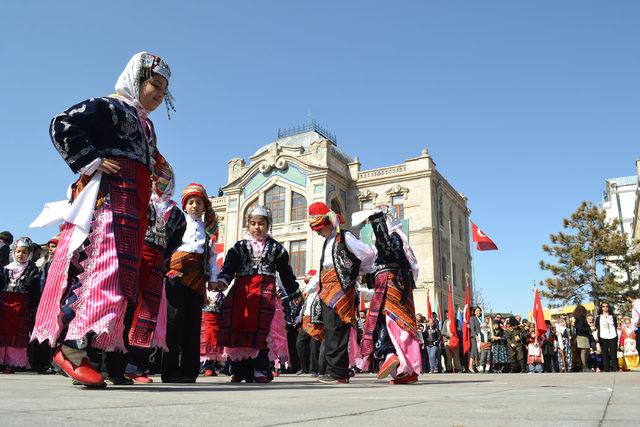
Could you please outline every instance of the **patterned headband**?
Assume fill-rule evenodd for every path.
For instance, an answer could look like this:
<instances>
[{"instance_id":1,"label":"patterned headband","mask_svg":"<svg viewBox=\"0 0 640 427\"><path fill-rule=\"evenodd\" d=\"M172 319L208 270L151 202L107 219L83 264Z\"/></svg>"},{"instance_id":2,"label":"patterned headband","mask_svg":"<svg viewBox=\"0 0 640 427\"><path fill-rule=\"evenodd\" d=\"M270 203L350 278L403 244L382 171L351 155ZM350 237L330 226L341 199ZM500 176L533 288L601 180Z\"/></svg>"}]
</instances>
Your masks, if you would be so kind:
<instances>
[{"instance_id":1,"label":"patterned headband","mask_svg":"<svg viewBox=\"0 0 640 427\"><path fill-rule=\"evenodd\" d=\"M155 55L148 53L143 53L140 60L141 71L146 69L148 73L154 73L163 77L169 82L171 75L171 71L169 65L161 58ZM167 110L168 117L170 120L170 111L176 111L174 98L170 91L167 89L164 99Z\"/></svg>"},{"instance_id":2,"label":"patterned headband","mask_svg":"<svg viewBox=\"0 0 640 427\"><path fill-rule=\"evenodd\" d=\"M26 237L22 237L18 239L17 239L14 245L15 245L15 248L21 247L25 247L32 248L33 244L32 240L30 238Z\"/></svg>"},{"instance_id":3,"label":"patterned headband","mask_svg":"<svg viewBox=\"0 0 640 427\"><path fill-rule=\"evenodd\" d=\"M271 211L268 207L261 205L256 205L252 207L248 210L247 216L247 220L254 216L261 216L266 217L270 225L272 221L272 215Z\"/></svg>"}]
</instances>

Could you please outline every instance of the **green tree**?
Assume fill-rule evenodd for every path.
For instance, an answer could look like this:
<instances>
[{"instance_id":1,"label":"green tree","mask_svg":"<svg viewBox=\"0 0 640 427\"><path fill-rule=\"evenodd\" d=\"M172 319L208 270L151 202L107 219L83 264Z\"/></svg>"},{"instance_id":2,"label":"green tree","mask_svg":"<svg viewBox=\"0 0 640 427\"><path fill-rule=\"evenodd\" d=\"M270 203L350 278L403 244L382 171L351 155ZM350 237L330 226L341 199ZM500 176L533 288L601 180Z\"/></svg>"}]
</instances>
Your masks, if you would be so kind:
<instances>
[{"instance_id":1,"label":"green tree","mask_svg":"<svg viewBox=\"0 0 640 427\"><path fill-rule=\"evenodd\" d=\"M540 268L551 272L552 276L541 282L546 288L541 290L542 297L564 303L579 303L586 299L598 303L605 300L615 303L624 302L624 295L633 285L632 281L639 259L637 250L630 250L626 236L619 229L619 220L608 221L604 210L589 202L583 202L569 218L563 220L563 231L550 235L550 244L543 245L543 249L555 262L540 261ZM623 273L617 277L612 273L612 267Z\"/></svg>"}]
</instances>

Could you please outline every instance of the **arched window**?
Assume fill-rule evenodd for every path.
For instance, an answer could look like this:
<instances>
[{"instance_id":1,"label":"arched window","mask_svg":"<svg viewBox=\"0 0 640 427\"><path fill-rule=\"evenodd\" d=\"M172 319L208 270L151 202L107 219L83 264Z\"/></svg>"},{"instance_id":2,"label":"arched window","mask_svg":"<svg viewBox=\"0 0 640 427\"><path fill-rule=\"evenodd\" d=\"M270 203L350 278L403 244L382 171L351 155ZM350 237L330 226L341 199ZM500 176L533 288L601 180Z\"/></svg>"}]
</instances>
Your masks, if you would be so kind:
<instances>
[{"instance_id":1,"label":"arched window","mask_svg":"<svg viewBox=\"0 0 640 427\"><path fill-rule=\"evenodd\" d=\"M303 195L296 192L292 191L291 200L291 221L295 221L304 220L307 216L307 203L306 199Z\"/></svg>"},{"instance_id":2,"label":"arched window","mask_svg":"<svg viewBox=\"0 0 640 427\"><path fill-rule=\"evenodd\" d=\"M290 264L294 273L298 277L304 277L306 270L306 240L300 240L298 241L291 241L290 246Z\"/></svg>"},{"instance_id":3,"label":"arched window","mask_svg":"<svg viewBox=\"0 0 640 427\"><path fill-rule=\"evenodd\" d=\"M404 196L402 195L396 195L391 197L391 204L395 212L395 217L398 219L404 219Z\"/></svg>"},{"instance_id":4,"label":"arched window","mask_svg":"<svg viewBox=\"0 0 640 427\"><path fill-rule=\"evenodd\" d=\"M271 209L273 217L273 223L276 224L284 222L285 202L285 189L282 187L276 185L270 189L265 193L265 205Z\"/></svg>"}]
</instances>

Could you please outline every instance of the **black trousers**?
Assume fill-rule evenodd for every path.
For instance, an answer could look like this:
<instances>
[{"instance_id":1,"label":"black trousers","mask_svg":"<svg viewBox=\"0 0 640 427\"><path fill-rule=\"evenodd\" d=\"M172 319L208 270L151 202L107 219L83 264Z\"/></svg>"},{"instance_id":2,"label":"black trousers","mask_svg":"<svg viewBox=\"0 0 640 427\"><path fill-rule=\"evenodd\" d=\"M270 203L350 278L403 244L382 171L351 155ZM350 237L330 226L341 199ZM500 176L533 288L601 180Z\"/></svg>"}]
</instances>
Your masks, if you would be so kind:
<instances>
[{"instance_id":1,"label":"black trousers","mask_svg":"<svg viewBox=\"0 0 640 427\"><path fill-rule=\"evenodd\" d=\"M600 338L600 343L603 362L603 370L609 372L613 372L617 371L617 345L618 341L617 338L608 339Z\"/></svg>"},{"instance_id":2,"label":"black trousers","mask_svg":"<svg viewBox=\"0 0 640 427\"><path fill-rule=\"evenodd\" d=\"M544 372L550 373L555 372L560 372L558 358L557 353L546 353L542 356L544 356Z\"/></svg>"},{"instance_id":3,"label":"black trousers","mask_svg":"<svg viewBox=\"0 0 640 427\"><path fill-rule=\"evenodd\" d=\"M51 368L52 358L52 350L48 342L41 343L34 341L29 343L29 347L28 347L30 355L32 368L35 372L42 372L47 370Z\"/></svg>"},{"instance_id":4,"label":"black trousers","mask_svg":"<svg viewBox=\"0 0 640 427\"><path fill-rule=\"evenodd\" d=\"M327 371L327 365L325 353L325 341L320 342L320 341L313 340L314 344L318 346L318 353L319 351L318 358L317 371L314 370L313 359L312 360L311 368L311 372L316 372L320 375L325 375ZM312 354L313 356L313 349Z\"/></svg>"},{"instance_id":5,"label":"black trousers","mask_svg":"<svg viewBox=\"0 0 640 427\"><path fill-rule=\"evenodd\" d=\"M165 284L168 311L167 316L167 345L170 351L163 354L162 367L162 380L169 382L173 379L187 377L195 380L199 374L200 358L200 338L202 307L202 298L197 293L183 285L179 281L167 280Z\"/></svg>"},{"instance_id":6,"label":"black trousers","mask_svg":"<svg viewBox=\"0 0 640 427\"><path fill-rule=\"evenodd\" d=\"M303 327L298 328L298 333L295 346L297 354L300 364L300 370L304 373L310 373L311 353L311 341L314 341L309 334L305 332Z\"/></svg>"},{"instance_id":7,"label":"black trousers","mask_svg":"<svg viewBox=\"0 0 640 427\"><path fill-rule=\"evenodd\" d=\"M351 325L343 322L334 310L330 308L321 301L322 315L324 323L325 347L326 373L336 379L344 379L349 378L349 361L348 350L349 336Z\"/></svg>"},{"instance_id":8,"label":"black trousers","mask_svg":"<svg viewBox=\"0 0 640 427\"><path fill-rule=\"evenodd\" d=\"M102 353L103 371L110 378L122 378L125 373L126 366L128 362L129 354L133 348L128 345L128 336L132 323L135 310L135 306L130 304L127 308L124 321L123 339L128 352L127 354L118 351L112 352L106 352Z\"/></svg>"},{"instance_id":9,"label":"black trousers","mask_svg":"<svg viewBox=\"0 0 640 427\"><path fill-rule=\"evenodd\" d=\"M322 354L323 360L320 359L322 342L314 339L300 327L298 331L298 336L296 342L296 348L300 362L300 368L305 373L320 373L320 366L325 364L324 361L324 354Z\"/></svg>"}]
</instances>

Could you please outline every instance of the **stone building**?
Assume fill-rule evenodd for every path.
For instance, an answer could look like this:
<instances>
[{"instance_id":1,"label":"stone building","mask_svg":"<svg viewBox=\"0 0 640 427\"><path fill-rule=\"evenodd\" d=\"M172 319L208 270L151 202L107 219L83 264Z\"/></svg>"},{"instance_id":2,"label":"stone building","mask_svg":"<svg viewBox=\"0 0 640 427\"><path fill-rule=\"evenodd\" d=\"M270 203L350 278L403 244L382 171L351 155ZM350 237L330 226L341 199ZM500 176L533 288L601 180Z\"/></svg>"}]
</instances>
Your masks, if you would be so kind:
<instances>
[{"instance_id":1,"label":"stone building","mask_svg":"<svg viewBox=\"0 0 640 427\"><path fill-rule=\"evenodd\" d=\"M601 205L606 213L606 217L608 221L618 220L619 230L627 236L629 243L633 243L634 227L634 212L636 205L638 186L638 176L630 176L614 178L610 178L605 181L605 188ZM623 282L632 279L637 280L637 273L632 274L632 277L628 277L627 272L619 270L615 265L611 264L606 267L615 276L618 281Z\"/></svg>"},{"instance_id":2,"label":"stone building","mask_svg":"<svg viewBox=\"0 0 640 427\"><path fill-rule=\"evenodd\" d=\"M426 293L429 291L433 310L438 303L443 313L446 305L446 276L452 276L455 306L463 306L465 275L471 276L471 261L469 227L469 211L466 197L454 189L436 169L434 161L425 149L417 156L399 164L363 171L360 161L347 155L338 148L335 137L313 121L303 126L278 132L278 139L260 148L247 160L235 157L228 162L228 181L222 188L223 196L211 198L214 208L220 219L220 242L228 246L243 237L246 230L244 220L248 208L257 203L269 206L273 210L274 221L272 235L288 249L293 269L301 279L309 269L318 269L323 239L310 230L306 221L308 204L319 201L324 202L346 219L348 228L352 213L379 204L389 204L394 206L399 217L403 218L412 247L419 262L420 274L415 295L417 313L426 311ZM365 241L370 240L370 230L366 226L359 230L351 230ZM450 255L449 233L452 237Z\"/></svg>"}]
</instances>

